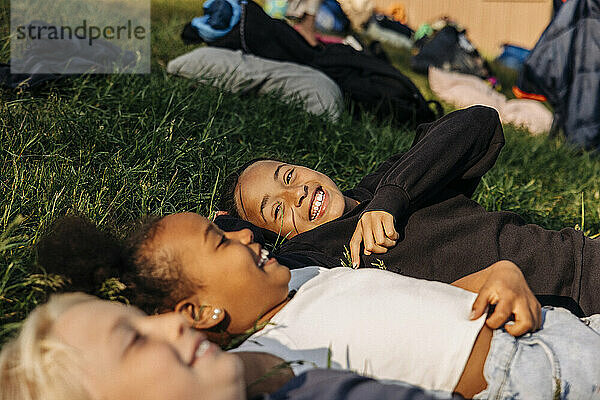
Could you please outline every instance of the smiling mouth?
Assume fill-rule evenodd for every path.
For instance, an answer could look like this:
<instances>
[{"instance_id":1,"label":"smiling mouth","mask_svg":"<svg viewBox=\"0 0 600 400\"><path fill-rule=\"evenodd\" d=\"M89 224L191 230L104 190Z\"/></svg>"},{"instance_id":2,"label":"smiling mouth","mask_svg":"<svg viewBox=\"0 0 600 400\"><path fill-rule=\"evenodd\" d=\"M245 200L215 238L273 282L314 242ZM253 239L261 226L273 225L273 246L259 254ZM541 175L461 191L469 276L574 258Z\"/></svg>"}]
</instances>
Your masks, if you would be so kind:
<instances>
[{"instance_id":1,"label":"smiling mouth","mask_svg":"<svg viewBox=\"0 0 600 400\"><path fill-rule=\"evenodd\" d=\"M269 259L269 251L265 249L261 249L260 254L260 258L257 264L258 268L261 269L262 269Z\"/></svg>"},{"instance_id":2,"label":"smiling mouth","mask_svg":"<svg viewBox=\"0 0 600 400\"><path fill-rule=\"evenodd\" d=\"M309 222L314 220L321 215L324 210L325 193L321 186L318 186L314 193L309 210Z\"/></svg>"},{"instance_id":3,"label":"smiling mouth","mask_svg":"<svg viewBox=\"0 0 600 400\"><path fill-rule=\"evenodd\" d=\"M193 356L191 360L190 365L192 365L199 359L203 357L213 350L214 352L214 345L206 338L202 340L197 344L197 347L193 354Z\"/></svg>"},{"instance_id":4,"label":"smiling mouth","mask_svg":"<svg viewBox=\"0 0 600 400\"><path fill-rule=\"evenodd\" d=\"M198 358L202 357L208 350L210 347L210 342L207 340L205 340L201 342L197 349L195 353L195 357Z\"/></svg>"}]
</instances>

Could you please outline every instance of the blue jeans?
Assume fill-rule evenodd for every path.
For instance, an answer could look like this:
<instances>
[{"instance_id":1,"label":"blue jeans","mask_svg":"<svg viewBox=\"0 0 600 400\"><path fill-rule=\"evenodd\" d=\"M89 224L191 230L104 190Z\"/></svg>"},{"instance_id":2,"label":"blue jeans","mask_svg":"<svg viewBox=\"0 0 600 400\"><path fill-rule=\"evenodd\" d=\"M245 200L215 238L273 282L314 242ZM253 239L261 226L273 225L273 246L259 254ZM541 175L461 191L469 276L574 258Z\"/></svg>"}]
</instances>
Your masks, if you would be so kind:
<instances>
[{"instance_id":1,"label":"blue jeans","mask_svg":"<svg viewBox=\"0 0 600 400\"><path fill-rule=\"evenodd\" d=\"M485 390L474 397L476 399L522 399L526 400L547 399L600 399L600 313L584 319L579 319L568 311L561 308L544 307L542 310L543 326L542 330L515 338L502 329L495 330L484 368L484 376L488 384Z\"/></svg>"}]
</instances>

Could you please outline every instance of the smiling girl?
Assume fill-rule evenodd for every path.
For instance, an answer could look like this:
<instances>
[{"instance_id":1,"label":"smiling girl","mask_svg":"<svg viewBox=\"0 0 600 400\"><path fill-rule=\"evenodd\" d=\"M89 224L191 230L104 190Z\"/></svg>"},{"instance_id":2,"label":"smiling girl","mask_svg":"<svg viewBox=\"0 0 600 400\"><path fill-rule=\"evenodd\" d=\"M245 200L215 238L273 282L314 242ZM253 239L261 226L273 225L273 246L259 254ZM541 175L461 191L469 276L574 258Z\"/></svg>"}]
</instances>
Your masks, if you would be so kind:
<instances>
[{"instance_id":1,"label":"smiling girl","mask_svg":"<svg viewBox=\"0 0 600 400\"><path fill-rule=\"evenodd\" d=\"M7 400L121 399L166 400L240 400L245 398L242 363L238 357L221 351L218 347L207 341L205 335L190 328L184 318L174 313L150 317L135 308L101 300L79 293L59 296L34 311L27 319L18 338L4 346L0 359L0 399Z\"/></svg>"},{"instance_id":2,"label":"smiling girl","mask_svg":"<svg viewBox=\"0 0 600 400\"><path fill-rule=\"evenodd\" d=\"M156 298L163 308L172 308L185 316L192 325L220 343L228 342L230 337L254 328L256 332L235 351L266 351L289 362L296 373L315 366L342 369L365 369L372 376L396 382L403 381L430 389L486 398L497 395L501 398L516 390L544 398L568 387L567 397L590 393L600 370L600 336L591 327L597 327L597 317L582 322L567 311L544 309L542 314L519 269L512 262L502 261L450 285L414 279L375 269L354 270L346 268L327 269L309 268L292 271L279 263L254 242L250 231L224 232L198 214L182 213L167 216L152 222L129 252L128 262L114 268L113 272L130 270L159 286L163 276L170 275L190 289L186 292L171 291L170 298ZM73 229L54 229L68 236L51 234L40 243L40 263L51 271L71 265L85 266L93 273L99 272L88 251L102 240L90 242ZM49 246L64 258L49 261L45 255ZM483 316L488 302L496 305L487 320ZM498 330L512 314L515 323ZM124 281L131 291L142 290L133 283ZM541 326L542 330L516 338L512 336L535 330ZM524 370L528 371L526 383L520 379ZM551 365L560 364L560 377ZM109 255L106 246L102 253Z\"/></svg>"},{"instance_id":3,"label":"smiling girl","mask_svg":"<svg viewBox=\"0 0 600 400\"><path fill-rule=\"evenodd\" d=\"M225 229L236 229L235 216L262 228L263 236L286 239L275 251L275 256L286 261L291 268L309 265L318 265L329 268L339 266L348 248L353 266L384 265L390 271L413 277L449 283L502 259L508 259L519 265L535 294L560 296L579 303L585 314L600 313L600 242L585 237L582 232L571 228L553 231L526 222L516 213L504 211L487 211L471 197L481 178L494 164L504 142L502 127L496 111L488 107L476 106L449 114L436 122L419 126L413 145L406 153L391 157L352 189L342 192L328 176L308 168L291 163L265 159L249 162L228 178L221 208L227 210L231 216L220 216L214 221Z\"/></svg>"}]
</instances>

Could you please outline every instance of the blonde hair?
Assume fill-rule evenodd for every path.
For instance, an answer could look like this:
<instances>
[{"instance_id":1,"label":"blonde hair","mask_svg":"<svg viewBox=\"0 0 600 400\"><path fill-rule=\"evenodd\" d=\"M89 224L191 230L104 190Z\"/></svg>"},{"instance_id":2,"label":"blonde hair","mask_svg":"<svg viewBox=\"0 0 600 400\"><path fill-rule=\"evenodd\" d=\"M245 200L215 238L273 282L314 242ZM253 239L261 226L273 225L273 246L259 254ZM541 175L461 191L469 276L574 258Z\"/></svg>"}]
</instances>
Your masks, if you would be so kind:
<instances>
[{"instance_id":1,"label":"blonde hair","mask_svg":"<svg viewBox=\"0 0 600 400\"><path fill-rule=\"evenodd\" d=\"M83 367L81 360L76 351L50 334L53 326L57 319L67 310L73 306L88 301L97 300L97 298L81 293L55 295L45 304L37 307L28 317L22 327L18 336L5 345L0 354L0 400L91 400L92 397L81 382Z\"/></svg>"}]
</instances>

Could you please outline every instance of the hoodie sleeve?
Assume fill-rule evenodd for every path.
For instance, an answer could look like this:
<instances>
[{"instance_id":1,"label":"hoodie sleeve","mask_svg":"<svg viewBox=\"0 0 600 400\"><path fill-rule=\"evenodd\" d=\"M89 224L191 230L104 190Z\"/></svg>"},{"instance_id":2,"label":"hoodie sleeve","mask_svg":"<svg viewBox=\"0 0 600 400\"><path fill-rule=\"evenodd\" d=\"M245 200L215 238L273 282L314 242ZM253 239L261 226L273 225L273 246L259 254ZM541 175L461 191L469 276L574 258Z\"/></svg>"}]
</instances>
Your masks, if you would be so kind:
<instances>
[{"instance_id":1,"label":"hoodie sleeve","mask_svg":"<svg viewBox=\"0 0 600 400\"><path fill-rule=\"evenodd\" d=\"M469 108L453 112L434 122L420 125L411 148L406 153L394 157L395 162L386 169L381 168L377 171L381 176L372 199L364 212L381 210L386 211L398 218L404 214L408 209L433 199L443 188L450 187L470 197L473 193L480 179L494 164L505 142L501 123L497 111L492 108L481 106L474 106Z\"/></svg>"},{"instance_id":2,"label":"hoodie sleeve","mask_svg":"<svg viewBox=\"0 0 600 400\"><path fill-rule=\"evenodd\" d=\"M448 394L443 396L438 392L428 391L406 383L384 384L373 379L350 372L330 369L313 369L297 376L273 394L261 398L265 400L434 400L447 399L458 400L464 398L457 394Z\"/></svg>"}]
</instances>

